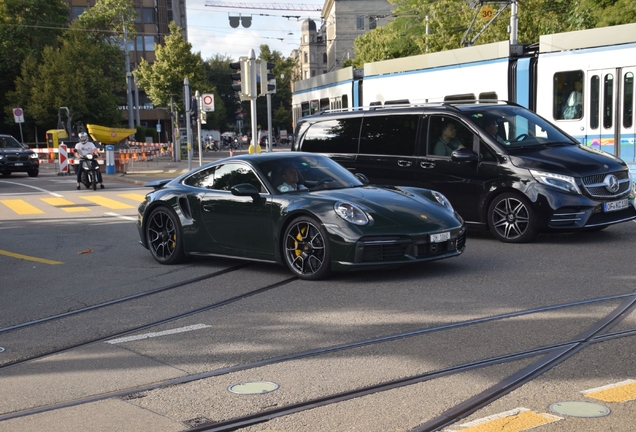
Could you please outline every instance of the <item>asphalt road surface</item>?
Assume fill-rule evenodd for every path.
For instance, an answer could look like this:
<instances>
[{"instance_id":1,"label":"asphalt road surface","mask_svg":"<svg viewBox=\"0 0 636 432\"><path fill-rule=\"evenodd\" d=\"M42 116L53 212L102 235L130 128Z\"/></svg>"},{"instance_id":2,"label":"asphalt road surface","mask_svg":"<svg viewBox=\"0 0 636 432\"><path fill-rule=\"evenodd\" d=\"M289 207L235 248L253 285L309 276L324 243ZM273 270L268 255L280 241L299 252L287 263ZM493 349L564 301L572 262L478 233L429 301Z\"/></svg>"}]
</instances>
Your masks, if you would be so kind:
<instances>
[{"instance_id":1,"label":"asphalt road surface","mask_svg":"<svg viewBox=\"0 0 636 432\"><path fill-rule=\"evenodd\" d=\"M469 232L466 252L457 258L388 270L338 274L322 282L299 281L281 266L222 259L194 259L178 266L160 266L138 242L135 224L137 206L147 190L138 185L107 177L105 191L74 190L75 179L44 172L37 178L18 175L0 179L0 395L0 431L146 431L221 430L272 431L522 431L635 431L636 411L636 268L635 259L636 222L623 223L598 232L541 235L535 243L519 245L502 244L485 232Z\"/></svg>"}]
</instances>

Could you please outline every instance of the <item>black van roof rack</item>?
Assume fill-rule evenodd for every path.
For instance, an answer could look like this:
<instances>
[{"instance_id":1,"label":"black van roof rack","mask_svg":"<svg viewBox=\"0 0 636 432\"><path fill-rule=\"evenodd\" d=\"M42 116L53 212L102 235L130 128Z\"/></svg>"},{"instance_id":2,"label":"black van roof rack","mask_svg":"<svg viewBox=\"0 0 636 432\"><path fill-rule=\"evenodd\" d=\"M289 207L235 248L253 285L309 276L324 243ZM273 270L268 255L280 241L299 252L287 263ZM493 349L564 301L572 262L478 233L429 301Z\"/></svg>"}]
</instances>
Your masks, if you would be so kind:
<instances>
[{"instance_id":1,"label":"black van roof rack","mask_svg":"<svg viewBox=\"0 0 636 432\"><path fill-rule=\"evenodd\" d=\"M439 106L454 107L457 105L478 104L499 104L519 106L518 104L506 100L486 99L467 99L463 100L452 100L432 102L406 103L390 103L393 101L389 101L384 104L378 102L370 103L372 104L367 106L331 109L322 110L316 114L323 114L347 112L372 111L382 109L396 109L407 108L430 107L441 107Z\"/></svg>"}]
</instances>

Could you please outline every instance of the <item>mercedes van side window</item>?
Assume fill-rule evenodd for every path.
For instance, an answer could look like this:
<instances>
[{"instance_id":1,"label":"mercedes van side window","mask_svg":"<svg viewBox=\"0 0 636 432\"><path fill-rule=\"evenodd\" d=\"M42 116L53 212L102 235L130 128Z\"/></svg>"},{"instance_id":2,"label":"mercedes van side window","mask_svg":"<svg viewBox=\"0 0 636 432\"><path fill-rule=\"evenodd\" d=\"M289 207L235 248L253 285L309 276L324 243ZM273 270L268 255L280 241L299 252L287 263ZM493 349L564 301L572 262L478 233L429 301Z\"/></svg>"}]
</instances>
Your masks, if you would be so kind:
<instances>
[{"instance_id":1,"label":"mercedes van side window","mask_svg":"<svg viewBox=\"0 0 636 432\"><path fill-rule=\"evenodd\" d=\"M337 120L329 120L315 123L309 127L302 142L302 146L301 151L309 152L324 153L356 154L358 151L358 140L360 131L361 117L356 117Z\"/></svg>"},{"instance_id":2,"label":"mercedes van side window","mask_svg":"<svg viewBox=\"0 0 636 432\"><path fill-rule=\"evenodd\" d=\"M468 148L472 149L473 135L462 123L452 117L439 115L434 115L430 117L428 132L429 130L427 148L429 156L433 156L450 157L453 150L460 148Z\"/></svg>"},{"instance_id":3,"label":"mercedes van side window","mask_svg":"<svg viewBox=\"0 0 636 432\"><path fill-rule=\"evenodd\" d=\"M404 156L413 156L415 151L416 134L419 115L387 115L385 116L369 116L364 118L362 128L360 140L360 154Z\"/></svg>"}]
</instances>

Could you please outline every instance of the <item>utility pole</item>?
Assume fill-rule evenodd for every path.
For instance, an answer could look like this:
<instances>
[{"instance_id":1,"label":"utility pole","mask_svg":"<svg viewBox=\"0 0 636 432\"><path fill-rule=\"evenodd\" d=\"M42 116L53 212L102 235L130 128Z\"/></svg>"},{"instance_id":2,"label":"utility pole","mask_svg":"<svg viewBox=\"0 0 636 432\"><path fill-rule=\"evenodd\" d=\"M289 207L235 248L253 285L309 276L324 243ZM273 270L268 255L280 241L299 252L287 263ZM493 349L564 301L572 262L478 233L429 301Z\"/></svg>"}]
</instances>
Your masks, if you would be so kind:
<instances>
[{"instance_id":1,"label":"utility pole","mask_svg":"<svg viewBox=\"0 0 636 432\"><path fill-rule=\"evenodd\" d=\"M133 76L134 91L135 99L135 104L136 122L136 126L140 126L141 125L140 120L140 114L139 95L139 91L136 77Z\"/></svg>"},{"instance_id":2,"label":"utility pole","mask_svg":"<svg viewBox=\"0 0 636 432\"><path fill-rule=\"evenodd\" d=\"M256 102L258 94L256 87L257 87L256 80L257 82L256 74L257 76L256 67L256 58L254 49L250 49L248 56L249 65L250 81L251 89L250 94L251 116L252 144L255 153L258 143L256 139L257 131L257 117Z\"/></svg>"},{"instance_id":3,"label":"utility pole","mask_svg":"<svg viewBox=\"0 0 636 432\"><path fill-rule=\"evenodd\" d=\"M197 130L198 134L197 137L199 153L199 166L202 166L202 152L203 152L201 140L202 131L201 130L201 99L200 92L197 90L195 93L195 101L197 105Z\"/></svg>"},{"instance_id":4,"label":"utility pole","mask_svg":"<svg viewBox=\"0 0 636 432\"><path fill-rule=\"evenodd\" d=\"M185 77L184 82L184 93L185 113L184 117L186 122L187 147L188 159L188 170L192 170L192 151L191 128L190 110L191 110L190 104L191 100L189 80L188 77Z\"/></svg>"},{"instance_id":5,"label":"utility pole","mask_svg":"<svg viewBox=\"0 0 636 432\"><path fill-rule=\"evenodd\" d=\"M128 117L129 129L134 129L133 110L132 89L132 85L131 81L132 79L132 75L130 71L130 61L128 48L127 29L125 22L124 25L124 38L125 60L126 71L127 91Z\"/></svg>"}]
</instances>

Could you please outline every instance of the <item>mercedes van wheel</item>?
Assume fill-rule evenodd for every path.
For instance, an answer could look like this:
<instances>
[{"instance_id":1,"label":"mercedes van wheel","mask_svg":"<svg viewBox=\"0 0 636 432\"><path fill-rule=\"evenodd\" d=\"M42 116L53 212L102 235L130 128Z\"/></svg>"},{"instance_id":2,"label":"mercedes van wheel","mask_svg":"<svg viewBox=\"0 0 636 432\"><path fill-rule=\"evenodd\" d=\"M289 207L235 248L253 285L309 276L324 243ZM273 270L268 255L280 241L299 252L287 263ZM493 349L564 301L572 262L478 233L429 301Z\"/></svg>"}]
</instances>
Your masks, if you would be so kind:
<instances>
[{"instance_id":1,"label":"mercedes van wheel","mask_svg":"<svg viewBox=\"0 0 636 432\"><path fill-rule=\"evenodd\" d=\"M500 241L512 243L522 243L531 241L537 236L537 217L530 204L529 200L517 194L511 193L503 193L495 198L490 205L488 212L488 223L490 230Z\"/></svg>"}]
</instances>

